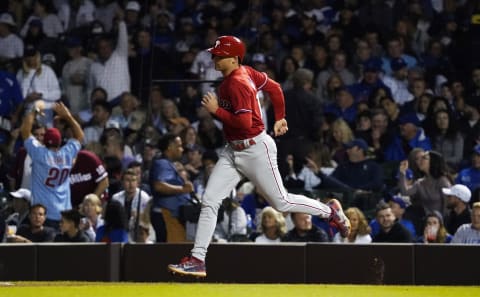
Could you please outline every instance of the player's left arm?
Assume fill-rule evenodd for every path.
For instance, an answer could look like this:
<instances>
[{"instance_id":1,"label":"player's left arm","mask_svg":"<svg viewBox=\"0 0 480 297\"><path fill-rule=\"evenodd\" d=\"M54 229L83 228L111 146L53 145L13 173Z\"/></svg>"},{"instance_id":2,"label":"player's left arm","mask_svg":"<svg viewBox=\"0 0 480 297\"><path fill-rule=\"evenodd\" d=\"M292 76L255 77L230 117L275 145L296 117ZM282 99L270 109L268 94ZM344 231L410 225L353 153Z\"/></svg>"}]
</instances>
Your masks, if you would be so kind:
<instances>
[{"instance_id":1,"label":"player's left arm","mask_svg":"<svg viewBox=\"0 0 480 297\"><path fill-rule=\"evenodd\" d=\"M70 126L72 130L73 136L76 139L81 143L83 142L84 137L84 133L79 123L77 122L68 109L62 102L58 102L54 104L54 109L58 116L62 118L67 121L67 122Z\"/></svg>"}]
</instances>

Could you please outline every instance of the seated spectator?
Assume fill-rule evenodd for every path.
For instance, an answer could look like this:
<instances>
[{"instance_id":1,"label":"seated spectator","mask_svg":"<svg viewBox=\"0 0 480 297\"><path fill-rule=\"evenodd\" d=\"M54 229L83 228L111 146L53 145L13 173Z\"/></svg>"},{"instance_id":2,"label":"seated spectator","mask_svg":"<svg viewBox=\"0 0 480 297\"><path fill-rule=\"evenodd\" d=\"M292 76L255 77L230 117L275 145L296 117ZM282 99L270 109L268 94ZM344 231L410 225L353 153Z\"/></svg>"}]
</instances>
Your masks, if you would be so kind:
<instances>
[{"instance_id":1,"label":"seated spectator","mask_svg":"<svg viewBox=\"0 0 480 297\"><path fill-rule=\"evenodd\" d=\"M55 230L53 228L45 226L44 225L46 218L46 214L47 210L44 205L38 204L34 204L30 209L29 217L30 221L30 225L23 225L18 228L16 234L9 239L9 241L18 243L21 242L25 243L40 242L49 242L53 241L56 234Z\"/></svg>"},{"instance_id":2,"label":"seated spectator","mask_svg":"<svg viewBox=\"0 0 480 297\"><path fill-rule=\"evenodd\" d=\"M388 203L390 206L397 222L404 226L410 233L414 239L417 237L415 227L412 221L408 219L404 218L404 213L405 215L406 210L410 205L410 201L409 197L405 196L398 195L394 195L386 198L383 200ZM372 237L378 234L380 230L380 226L377 220L373 219L370 223Z\"/></svg>"},{"instance_id":3,"label":"seated spectator","mask_svg":"<svg viewBox=\"0 0 480 297\"><path fill-rule=\"evenodd\" d=\"M287 233L282 239L283 242L329 242L329 238L327 234L324 230L319 228L312 224L312 217L310 214L302 213L291 213L291 218L294 225L294 228L287 232Z\"/></svg>"},{"instance_id":4,"label":"seated spectator","mask_svg":"<svg viewBox=\"0 0 480 297\"><path fill-rule=\"evenodd\" d=\"M400 126L400 133L394 136L391 142L384 150L384 158L389 161L401 161L407 159L408 151L416 147L420 147L426 150L431 150L432 146L429 138L425 135L424 131L420 126L420 122L416 114L412 113L401 115L398 122Z\"/></svg>"},{"instance_id":5,"label":"seated spectator","mask_svg":"<svg viewBox=\"0 0 480 297\"><path fill-rule=\"evenodd\" d=\"M151 234L150 235L151 230L150 225L147 225L143 223L140 223L138 226L138 231L135 242L138 243L152 244L155 242L149 238Z\"/></svg>"},{"instance_id":6,"label":"seated spectator","mask_svg":"<svg viewBox=\"0 0 480 297\"><path fill-rule=\"evenodd\" d=\"M435 211L435 212L428 214L426 218L423 236L421 236L417 242L428 243L450 243L453 237L445 228L442 216L439 212Z\"/></svg>"},{"instance_id":7,"label":"seated spectator","mask_svg":"<svg viewBox=\"0 0 480 297\"><path fill-rule=\"evenodd\" d=\"M261 224L258 229L260 233L255 239L255 243L276 243L280 242L282 237L286 234L287 231L285 219L282 213L278 212L273 208L267 205L260 214Z\"/></svg>"},{"instance_id":8,"label":"seated spectator","mask_svg":"<svg viewBox=\"0 0 480 297\"><path fill-rule=\"evenodd\" d=\"M229 198L224 199L222 204L223 208L223 219L218 222L213 236L215 241L224 242L242 242L249 241L247 233L247 216L243 208L239 204L239 203L232 198L228 197Z\"/></svg>"},{"instance_id":9,"label":"seated spectator","mask_svg":"<svg viewBox=\"0 0 480 297\"><path fill-rule=\"evenodd\" d=\"M30 207L32 200L31 194L30 190L22 188L14 192L10 192L10 196L14 198L12 202L12 206L14 213L11 214L5 221L7 225L14 225L18 228L20 226L24 224L29 224L28 216L30 211Z\"/></svg>"},{"instance_id":10,"label":"seated spectator","mask_svg":"<svg viewBox=\"0 0 480 297\"><path fill-rule=\"evenodd\" d=\"M464 185L468 187L473 194L479 189L480 185L480 144L474 147L471 157L471 165L466 168L461 170L458 174L455 180L455 183Z\"/></svg>"},{"instance_id":11,"label":"seated spectator","mask_svg":"<svg viewBox=\"0 0 480 297\"><path fill-rule=\"evenodd\" d=\"M261 218L260 214L265 207L270 205L268 203L261 193L255 187L251 193L245 195L241 203L241 207L245 210L246 214L250 216L252 220L252 230L256 230L260 227L261 223Z\"/></svg>"},{"instance_id":12,"label":"seated spectator","mask_svg":"<svg viewBox=\"0 0 480 297\"><path fill-rule=\"evenodd\" d=\"M104 218L104 225L98 228L96 234L95 242L103 242L110 243L115 242L126 243L129 241L128 234L128 228L125 210L119 201L112 200L107 203L105 211Z\"/></svg>"},{"instance_id":13,"label":"seated spectator","mask_svg":"<svg viewBox=\"0 0 480 297\"><path fill-rule=\"evenodd\" d=\"M472 212L471 219L472 223L463 225L458 228L451 242L457 244L476 244L476 245L480 244L480 202L475 202L472 207Z\"/></svg>"},{"instance_id":14,"label":"seated spectator","mask_svg":"<svg viewBox=\"0 0 480 297\"><path fill-rule=\"evenodd\" d=\"M81 216L77 209L72 209L70 210L66 210L61 212L61 216L60 225L61 234L57 234L54 240L56 242L90 242L90 239L79 227Z\"/></svg>"},{"instance_id":15,"label":"seated spectator","mask_svg":"<svg viewBox=\"0 0 480 297\"><path fill-rule=\"evenodd\" d=\"M353 243L362 244L371 243L372 239L370 235L370 227L362 211L358 208L354 207L351 207L345 210L345 214L350 221L351 225L351 231L348 237L345 238L341 237L339 231L334 235L333 242L344 243Z\"/></svg>"},{"instance_id":16,"label":"seated spectator","mask_svg":"<svg viewBox=\"0 0 480 297\"><path fill-rule=\"evenodd\" d=\"M102 217L102 202L97 195L92 193L85 196L82 203L79 205L80 213L84 216L80 223L79 228L84 231L86 235L90 238L90 241L95 241L96 235L96 230L105 223Z\"/></svg>"},{"instance_id":17,"label":"seated spectator","mask_svg":"<svg viewBox=\"0 0 480 297\"><path fill-rule=\"evenodd\" d=\"M469 202L471 198L471 193L469 189L465 186L460 184L456 184L449 188L442 188L442 192L446 195L446 206L449 211L445 217L445 225L447 230L450 234L454 234L461 225L471 223L471 210L469 206Z\"/></svg>"},{"instance_id":18,"label":"seated spectator","mask_svg":"<svg viewBox=\"0 0 480 297\"><path fill-rule=\"evenodd\" d=\"M330 113L345 120L348 124L352 126L354 125L357 111L355 98L353 97L351 92L348 88L344 87L339 87L335 92L334 102L326 105L324 109L324 113Z\"/></svg>"},{"instance_id":19,"label":"seated spectator","mask_svg":"<svg viewBox=\"0 0 480 297\"><path fill-rule=\"evenodd\" d=\"M379 223L380 227L380 230L378 234L374 236L372 242L378 242L401 243L408 243L412 242L412 237L409 231L398 222L396 221L390 205L382 201L378 205L376 211L376 219Z\"/></svg>"}]
</instances>

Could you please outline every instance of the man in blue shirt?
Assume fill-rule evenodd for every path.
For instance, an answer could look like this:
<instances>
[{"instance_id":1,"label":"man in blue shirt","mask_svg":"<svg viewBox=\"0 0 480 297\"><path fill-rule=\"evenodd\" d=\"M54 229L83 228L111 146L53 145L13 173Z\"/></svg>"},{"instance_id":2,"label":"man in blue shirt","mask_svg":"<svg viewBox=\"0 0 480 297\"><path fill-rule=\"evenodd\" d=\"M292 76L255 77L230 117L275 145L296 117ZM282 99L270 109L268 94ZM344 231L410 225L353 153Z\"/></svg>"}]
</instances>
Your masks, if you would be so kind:
<instances>
[{"instance_id":1,"label":"man in blue shirt","mask_svg":"<svg viewBox=\"0 0 480 297\"><path fill-rule=\"evenodd\" d=\"M476 189L480 187L480 145L476 145L473 150L471 166L460 171L456 178L455 183L462 184L468 187L473 194Z\"/></svg>"},{"instance_id":2,"label":"man in blue shirt","mask_svg":"<svg viewBox=\"0 0 480 297\"><path fill-rule=\"evenodd\" d=\"M14 75L13 75L8 72L0 70L0 143L5 143L8 139L10 131L15 124L19 113L22 107L23 98L22 94L21 89Z\"/></svg>"},{"instance_id":3,"label":"man in blue shirt","mask_svg":"<svg viewBox=\"0 0 480 297\"><path fill-rule=\"evenodd\" d=\"M190 194L194 192L194 187L191 181L186 180L186 176L182 176L178 171L174 162L181 159L183 152L182 141L180 137L169 133L163 136L159 141L159 148L162 153L161 158L155 159L152 165L150 173L150 183L153 194L153 205L151 215L152 226L155 228L157 242L183 242L186 238L186 232L184 227L179 220L180 208L190 200Z\"/></svg>"},{"instance_id":4,"label":"man in blue shirt","mask_svg":"<svg viewBox=\"0 0 480 297\"><path fill-rule=\"evenodd\" d=\"M57 115L68 123L72 129L73 137L62 147L62 136L59 130L55 128L48 128L44 137L44 144L40 143L31 133L33 123L36 115L43 113L40 100L33 105L32 111L28 112L25 117L20 128L25 147L32 160L32 188L33 204L42 203L47 209L47 218L45 225L58 229L62 211L72 208L71 204L69 175L75 158L80 149L84 134L80 126L63 103L55 103L53 108Z\"/></svg>"}]
</instances>

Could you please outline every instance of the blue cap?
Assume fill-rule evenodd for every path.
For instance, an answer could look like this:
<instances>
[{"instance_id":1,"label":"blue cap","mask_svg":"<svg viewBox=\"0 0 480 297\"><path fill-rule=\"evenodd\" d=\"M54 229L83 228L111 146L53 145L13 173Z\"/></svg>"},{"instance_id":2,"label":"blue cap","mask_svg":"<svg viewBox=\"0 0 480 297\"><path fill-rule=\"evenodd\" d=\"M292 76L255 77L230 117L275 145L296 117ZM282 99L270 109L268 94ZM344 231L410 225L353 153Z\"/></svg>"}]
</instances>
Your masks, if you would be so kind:
<instances>
[{"instance_id":1,"label":"blue cap","mask_svg":"<svg viewBox=\"0 0 480 297\"><path fill-rule=\"evenodd\" d=\"M387 202L392 201L396 203L403 209L407 208L407 201L404 200L401 196L395 195L394 196L390 196L385 198L384 200Z\"/></svg>"},{"instance_id":2,"label":"blue cap","mask_svg":"<svg viewBox=\"0 0 480 297\"><path fill-rule=\"evenodd\" d=\"M366 151L368 150L368 145L365 140L360 138L356 138L349 142L344 145L345 148L347 149L351 148L355 146L357 146L363 150Z\"/></svg>"},{"instance_id":3,"label":"blue cap","mask_svg":"<svg viewBox=\"0 0 480 297\"><path fill-rule=\"evenodd\" d=\"M363 63L363 68L364 72L377 72L381 70L382 62L379 58L371 57L373 58L370 58Z\"/></svg>"},{"instance_id":4,"label":"blue cap","mask_svg":"<svg viewBox=\"0 0 480 297\"><path fill-rule=\"evenodd\" d=\"M421 125L420 121L415 113L409 113L402 115L399 119L399 124L402 125L409 123L416 125L414 126L419 126Z\"/></svg>"},{"instance_id":5,"label":"blue cap","mask_svg":"<svg viewBox=\"0 0 480 297\"><path fill-rule=\"evenodd\" d=\"M405 67L407 67L407 64L403 58L399 57L399 58L392 59L390 62L391 69L394 71L397 71Z\"/></svg>"}]
</instances>

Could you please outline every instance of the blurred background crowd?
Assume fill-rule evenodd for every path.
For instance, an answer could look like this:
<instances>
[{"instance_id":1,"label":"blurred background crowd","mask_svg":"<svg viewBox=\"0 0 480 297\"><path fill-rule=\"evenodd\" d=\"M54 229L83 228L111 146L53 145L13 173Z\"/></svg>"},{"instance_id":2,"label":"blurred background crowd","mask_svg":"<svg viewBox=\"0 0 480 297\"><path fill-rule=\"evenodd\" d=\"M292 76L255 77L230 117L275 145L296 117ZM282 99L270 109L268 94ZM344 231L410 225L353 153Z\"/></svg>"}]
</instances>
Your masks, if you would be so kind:
<instances>
[{"instance_id":1,"label":"blurred background crowd","mask_svg":"<svg viewBox=\"0 0 480 297\"><path fill-rule=\"evenodd\" d=\"M480 2L475 0L268 0L230 1L209 0L147 1L79 0L11 0L0 3L0 182L4 197L1 203L6 242L70 241L173 242L193 240L198 208L208 176L225 144L221 124L200 105L201 97L206 91L214 91L221 77L205 49L213 46L218 35L236 35L247 44L247 55L242 63L264 72L281 84L285 96L289 133L277 139L279 168L290 191L306 193L313 199L339 198L345 205L355 231L348 239L341 239L329 225L306 214L277 214L248 181L243 181L225 202L213 240L272 242L284 241L413 242L435 242L480 243ZM36 121L32 133L41 143L46 128L57 127L66 140L72 136L69 125L55 116L50 106L62 100L82 126L85 136L83 146L70 175L72 210L63 210L60 228L50 230L44 223L49 220L48 209L32 200L30 190L31 161L23 146L18 130L25 112L37 99L46 102L45 115ZM258 98L267 132L272 132L273 112L267 95L259 93ZM174 147L175 136L182 142L180 147ZM168 160L174 167L163 164L162 159Z\"/></svg>"}]
</instances>

